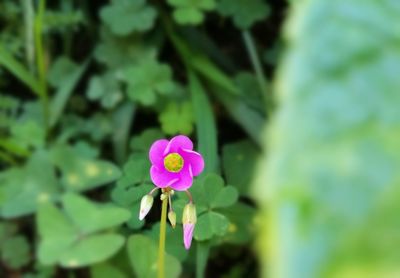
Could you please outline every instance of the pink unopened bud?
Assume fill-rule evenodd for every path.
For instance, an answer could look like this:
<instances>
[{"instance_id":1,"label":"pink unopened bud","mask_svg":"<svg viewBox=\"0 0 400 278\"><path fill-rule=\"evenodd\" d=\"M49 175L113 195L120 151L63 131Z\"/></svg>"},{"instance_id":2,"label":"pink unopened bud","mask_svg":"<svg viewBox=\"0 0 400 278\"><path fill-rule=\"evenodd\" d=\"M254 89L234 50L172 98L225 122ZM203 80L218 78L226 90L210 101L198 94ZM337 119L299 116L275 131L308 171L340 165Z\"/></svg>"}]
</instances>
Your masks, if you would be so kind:
<instances>
[{"instance_id":1,"label":"pink unopened bud","mask_svg":"<svg viewBox=\"0 0 400 278\"><path fill-rule=\"evenodd\" d=\"M182 219L183 227L183 235L184 245L186 249L189 249L191 245L191 240L192 242L194 228L197 221L196 210L195 205L191 203L189 203L184 207Z\"/></svg>"},{"instance_id":2,"label":"pink unopened bud","mask_svg":"<svg viewBox=\"0 0 400 278\"><path fill-rule=\"evenodd\" d=\"M142 197L140 206L139 219L139 220L143 220L150 210L153 204L153 196L149 194L146 194L146 195Z\"/></svg>"}]
</instances>

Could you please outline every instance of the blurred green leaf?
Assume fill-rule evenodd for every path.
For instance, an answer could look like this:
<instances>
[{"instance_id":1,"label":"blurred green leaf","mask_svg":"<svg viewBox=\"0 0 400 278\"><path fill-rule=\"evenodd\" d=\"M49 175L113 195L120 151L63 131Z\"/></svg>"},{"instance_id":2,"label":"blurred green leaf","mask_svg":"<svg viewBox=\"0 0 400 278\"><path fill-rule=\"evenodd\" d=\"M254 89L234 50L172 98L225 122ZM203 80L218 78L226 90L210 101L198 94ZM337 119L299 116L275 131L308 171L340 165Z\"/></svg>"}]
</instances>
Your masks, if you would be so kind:
<instances>
[{"instance_id":1,"label":"blurred green leaf","mask_svg":"<svg viewBox=\"0 0 400 278\"><path fill-rule=\"evenodd\" d=\"M191 135L193 128L193 112L192 106L190 102L185 102L181 103L171 102L165 108L159 115L159 120L161 124L162 129L165 133L169 135L182 134Z\"/></svg>"},{"instance_id":2,"label":"blurred green leaf","mask_svg":"<svg viewBox=\"0 0 400 278\"><path fill-rule=\"evenodd\" d=\"M30 247L27 240L24 236L18 235L7 239L4 243L1 248L1 258L7 265L13 269L17 269L22 267L29 263L30 259L30 255L29 251Z\"/></svg>"},{"instance_id":3,"label":"blurred green leaf","mask_svg":"<svg viewBox=\"0 0 400 278\"><path fill-rule=\"evenodd\" d=\"M289 46L279 69L276 84L279 107L268 131L268 157L260 169L257 186L254 192L263 210L261 216L268 220L260 224L260 241L261 266L268 262L263 276L300 277L398 277L400 253L397 247L400 243L399 199L400 163L400 109L400 81L397 69L400 62L399 33L392 22L400 16L400 1L341 1L297 1L292 7L291 15L285 29L285 45Z\"/></svg>"},{"instance_id":4,"label":"blurred green leaf","mask_svg":"<svg viewBox=\"0 0 400 278\"><path fill-rule=\"evenodd\" d=\"M256 22L266 18L270 14L270 9L268 5L264 1L260 0L221 0L218 4L217 8L220 13L225 16L231 16L236 27L242 29L248 29Z\"/></svg>"},{"instance_id":5,"label":"blurred green leaf","mask_svg":"<svg viewBox=\"0 0 400 278\"><path fill-rule=\"evenodd\" d=\"M168 3L175 7L173 14L175 21L180 24L189 24L196 25L204 21L204 16L203 12L213 10L215 7L215 1L213 0L185 1L187 0L168 0Z\"/></svg>"},{"instance_id":6,"label":"blurred green leaf","mask_svg":"<svg viewBox=\"0 0 400 278\"><path fill-rule=\"evenodd\" d=\"M12 126L11 129L12 138L14 143L23 148L26 149L30 147L39 148L43 147L45 142L45 131L42 126L31 120L21 122Z\"/></svg>"},{"instance_id":7,"label":"blurred green leaf","mask_svg":"<svg viewBox=\"0 0 400 278\"><path fill-rule=\"evenodd\" d=\"M203 155L205 162L205 166L204 173L218 171L219 164L217 150L217 134L215 120L213 112L209 101L205 91L197 76L193 72L189 72L189 83L196 126L198 141L199 139L198 146L199 152Z\"/></svg>"},{"instance_id":8,"label":"blurred green leaf","mask_svg":"<svg viewBox=\"0 0 400 278\"><path fill-rule=\"evenodd\" d=\"M80 231L84 233L92 233L118 225L128 220L131 216L129 212L125 209L112 206L100 206L96 205L84 198L72 193L68 193L63 196L62 200L63 206L66 212L77 227L79 227Z\"/></svg>"},{"instance_id":9,"label":"blurred green leaf","mask_svg":"<svg viewBox=\"0 0 400 278\"><path fill-rule=\"evenodd\" d=\"M137 277L142 278L149 278L156 277L157 273L157 267L158 249L156 243L147 236L139 235L131 235L128 240L127 247L128 253L132 267ZM179 276L181 272L181 266L178 260L174 257L166 253L165 260L165 277L169 277L173 278Z\"/></svg>"},{"instance_id":10,"label":"blurred green leaf","mask_svg":"<svg viewBox=\"0 0 400 278\"><path fill-rule=\"evenodd\" d=\"M107 263L100 263L102 264L97 264L91 267L91 272L92 278L128 278L128 276L116 267L111 264Z\"/></svg>"},{"instance_id":11,"label":"blurred green leaf","mask_svg":"<svg viewBox=\"0 0 400 278\"><path fill-rule=\"evenodd\" d=\"M228 227L227 232L222 239L224 241L236 244L244 244L252 240L256 231L254 230L255 224L256 210L255 208L241 202L238 202L233 205L227 208L221 210L221 212L224 216L228 218L230 223Z\"/></svg>"},{"instance_id":12,"label":"blurred green leaf","mask_svg":"<svg viewBox=\"0 0 400 278\"><path fill-rule=\"evenodd\" d=\"M123 36L127 35L135 31L143 32L152 28L155 20L156 14L156 10L151 6L146 4L146 0L112 0L111 4L103 8L100 12L100 16L103 22L109 26L113 33Z\"/></svg>"},{"instance_id":13,"label":"blurred green leaf","mask_svg":"<svg viewBox=\"0 0 400 278\"><path fill-rule=\"evenodd\" d=\"M147 152L149 151L151 146L154 142L155 141L164 138L164 135L161 130L160 130L156 128L148 128L138 135L132 138L130 142L130 147L132 151L142 151Z\"/></svg>"},{"instance_id":14,"label":"blurred green leaf","mask_svg":"<svg viewBox=\"0 0 400 278\"><path fill-rule=\"evenodd\" d=\"M78 267L100 262L108 258L117 252L122 246L124 242L124 238L120 235L112 233L98 233L102 230L117 226L126 221L130 215L127 210L110 205L99 206L76 194L69 193L63 197L63 202L65 214L50 203L45 203L41 205L38 213L37 224L41 241L39 246L38 255L41 262L46 265L57 263L65 267Z\"/></svg>"},{"instance_id":15,"label":"blurred green leaf","mask_svg":"<svg viewBox=\"0 0 400 278\"><path fill-rule=\"evenodd\" d=\"M95 159L89 159L81 154L71 147L67 145L59 145L52 148L52 159L54 163L62 172L62 182L66 189L72 191L82 191L94 188L111 182L117 179L121 174L119 169L113 164L107 161Z\"/></svg>"},{"instance_id":16,"label":"blurred green leaf","mask_svg":"<svg viewBox=\"0 0 400 278\"><path fill-rule=\"evenodd\" d=\"M222 164L225 176L228 183L234 185L238 189L241 194L245 195L249 195L249 188L252 183L252 179L254 170L255 169L259 153L259 151L255 145L249 140L244 140L229 144L224 145L222 149Z\"/></svg>"},{"instance_id":17,"label":"blurred green leaf","mask_svg":"<svg viewBox=\"0 0 400 278\"><path fill-rule=\"evenodd\" d=\"M55 175L55 171L53 165L51 164L47 153L43 151L34 152L24 167L10 169L0 174L0 212L1 216L5 218L13 218L29 214L36 211L37 206L46 201L55 199L58 197L60 188ZM4 200L1 196L4 195Z\"/></svg>"},{"instance_id":18,"label":"blurred green leaf","mask_svg":"<svg viewBox=\"0 0 400 278\"><path fill-rule=\"evenodd\" d=\"M254 75L248 72L240 72L235 76L234 80L236 84L239 89L241 97L241 101L247 104L251 108L256 110L265 116L266 108L266 102L263 96L256 78Z\"/></svg>"},{"instance_id":19,"label":"blurred green leaf","mask_svg":"<svg viewBox=\"0 0 400 278\"><path fill-rule=\"evenodd\" d=\"M131 156L123 167L123 174L112 191L111 196L112 200L117 204L130 210L131 212L131 216L128 222L128 226L133 229L138 229L144 225L144 221L139 220L140 201L142 197L150 192L154 187L150 181L149 171L150 167L150 163L147 154L138 153L131 155Z\"/></svg>"},{"instance_id":20,"label":"blurred green leaf","mask_svg":"<svg viewBox=\"0 0 400 278\"><path fill-rule=\"evenodd\" d=\"M0 43L0 64L2 65L13 74L21 81L31 89L33 93L34 93L39 96L40 95L40 91L39 84L35 77L31 75L31 73L26 69L24 65L23 65L13 57L11 53Z\"/></svg>"},{"instance_id":21,"label":"blurred green leaf","mask_svg":"<svg viewBox=\"0 0 400 278\"><path fill-rule=\"evenodd\" d=\"M59 68L54 69L54 79L53 81L58 89L54 96L51 100L50 107L50 125L53 126L58 122L59 118L62 114L67 103L72 93L89 64L89 59L80 66L76 65L71 61L66 58L59 58L58 63L54 66Z\"/></svg>"},{"instance_id":22,"label":"blurred green leaf","mask_svg":"<svg viewBox=\"0 0 400 278\"><path fill-rule=\"evenodd\" d=\"M114 75L110 74L105 74L101 76L96 75L91 78L89 84L88 88L86 93L88 98L91 100L95 100L99 101L103 108L114 108L123 98L123 93L117 80Z\"/></svg>"},{"instance_id":23,"label":"blurred green leaf","mask_svg":"<svg viewBox=\"0 0 400 278\"><path fill-rule=\"evenodd\" d=\"M156 96L159 94L169 94L173 92L175 86L172 80L172 73L170 67L166 64L162 64L154 59L145 59L140 62L125 69L122 74L122 78L128 84L127 92L129 97L134 101L136 101L144 105L153 105L156 101Z\"/></svg>"}]
</instances>

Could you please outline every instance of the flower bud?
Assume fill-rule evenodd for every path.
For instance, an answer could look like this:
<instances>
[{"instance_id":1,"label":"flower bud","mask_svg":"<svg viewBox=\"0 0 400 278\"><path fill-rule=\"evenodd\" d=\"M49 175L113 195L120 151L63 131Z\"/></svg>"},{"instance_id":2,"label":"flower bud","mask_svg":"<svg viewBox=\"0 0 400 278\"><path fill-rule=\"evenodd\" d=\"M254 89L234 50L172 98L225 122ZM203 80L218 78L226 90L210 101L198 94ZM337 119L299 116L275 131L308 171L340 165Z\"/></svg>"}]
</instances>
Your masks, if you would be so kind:
<instances>
[{"instance_id":1,"label":"flower bud","mask_svg":"<svg viewBox=\"0 0 400 278\"><path fill-rule=\"evenodd\" d=\"M173 228L175 228L176 224L176 213L173 211L169 211L168 216L168 218Z\"/></svg>"},{"instance_id":2,"label":"flower bud","mask_svg":"<svg viewBox=\"0 0 400 278\"><path fill-rule=\"evenodd\" d=\"M139 220L143 220L150 210L153 204L153 196L149 194L147 194L143 196L141 200L139 216Z\"/></svg>"},{"instance_id":3,"label":"flower bud","mask_svg":"<svg viewBox=\"0 0 400 278\"><path fill-rule=\"evenodd\" d=\"M197 220L196 209L194 204L190 203L185 206L183 213L182 219L183 227L184 245L186 249L190 249L191 243L193 236L194 227Z\"/></svg>"}]
</instances>

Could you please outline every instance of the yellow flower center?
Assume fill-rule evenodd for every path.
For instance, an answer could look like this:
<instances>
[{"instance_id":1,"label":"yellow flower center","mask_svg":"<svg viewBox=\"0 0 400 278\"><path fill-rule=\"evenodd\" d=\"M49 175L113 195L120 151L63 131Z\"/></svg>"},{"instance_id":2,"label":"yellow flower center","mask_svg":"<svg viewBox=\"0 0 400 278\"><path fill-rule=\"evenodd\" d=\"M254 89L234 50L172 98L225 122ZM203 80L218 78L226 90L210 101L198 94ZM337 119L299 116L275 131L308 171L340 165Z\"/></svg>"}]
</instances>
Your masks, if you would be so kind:
<instances>
[{"instance_id":1,"label":"yellow flower center","mask_svg":"<svg viewBox=\"0 0 400 278\"><path fill-rule=\"evenodd\" d=\"M183 168L184 162L183 158L177 153L171 153L165 157L164 160L164 165L166 169L170 172L178 172Z\"/></svg>"}]
</instances>

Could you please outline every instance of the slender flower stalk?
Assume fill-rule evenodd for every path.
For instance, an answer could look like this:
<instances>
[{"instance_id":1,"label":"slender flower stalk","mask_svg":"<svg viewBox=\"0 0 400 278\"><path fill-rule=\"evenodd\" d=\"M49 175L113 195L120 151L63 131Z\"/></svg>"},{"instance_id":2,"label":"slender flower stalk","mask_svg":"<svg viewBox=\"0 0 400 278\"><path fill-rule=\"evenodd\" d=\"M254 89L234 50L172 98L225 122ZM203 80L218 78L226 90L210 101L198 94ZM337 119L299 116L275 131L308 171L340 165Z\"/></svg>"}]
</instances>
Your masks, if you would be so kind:
<instances>
[{"instance_id":1,"label":"slender flower stalk","mask_svg":"<svg viewBox=\"0 0 400 278\"><path fill-rule=\"evenodd\" d=\"M168 198L164 198L162 201L161 221L160 223L159 244L158 265L158 278L164 278L165 276L165 272L164 268L165 264L165 249L166 229L167 208L168 200Z\"/></svg>"}]
</instances>

